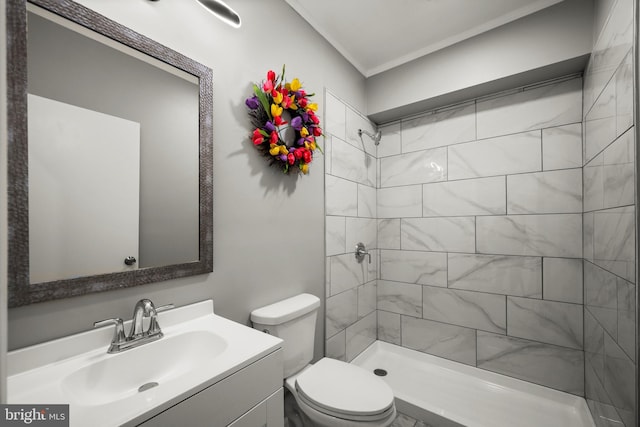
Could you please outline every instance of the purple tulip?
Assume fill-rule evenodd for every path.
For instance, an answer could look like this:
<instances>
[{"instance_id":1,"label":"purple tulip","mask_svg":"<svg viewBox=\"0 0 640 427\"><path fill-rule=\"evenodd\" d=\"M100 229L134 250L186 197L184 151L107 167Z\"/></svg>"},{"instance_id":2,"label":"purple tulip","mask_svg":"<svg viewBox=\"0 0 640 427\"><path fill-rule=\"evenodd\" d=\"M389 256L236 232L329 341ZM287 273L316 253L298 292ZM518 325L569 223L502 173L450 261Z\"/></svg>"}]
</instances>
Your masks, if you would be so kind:
<instances>
[{"instance_id":1,"label":"purple tulip","mask_svg":"<svg viewBox=\"0 0 640 427\"><path fill-rule=\"evenodd\" d=\"M264 127L267 132L270 133L276 130L276 128L271 121L267 121Z\"/></svg>"},{"instance_id":2,"label":"purple tulip","mask_svg":"<svg viewBox=\"0 0 640 427\"><path fill-rule=\"evenodd\" d=\"M297 131L299 131L301 130L303 125L302 120L302 118L298 116L297 116L293 118L290 123L293 128Z\"/></svg>"},{"instance_id":3,"label":"purple tulip","mask_svg":"<svg viewBox=\"0 0 640 427\"><path fill-rule=\"evenodd\" d=\"M286 162L287 162L287 155L283 154L278 156L281 161Z\"/></svg>"},{"instance_id":4,"label":"purple tulip","mask_svg":"<svg viewBox=\"0 0 640 427\"><path fill-rule=\"evenodd\" d=\"M305 138L299 138L296 143L299 146L303 146L305 141Z\"/></svg>"},{"instance_id":5,"label":"purple tulip","mask_svg":"<svg viewBox=\"0 0 640 427\"><path fill-rule=\"evenodd\" d=\"M304 112L300 114L302 115L301 116L304 121L307 122L309 121L309 117L308 113Z\"/></svg>"},{"instance_id":6,"label":"purple tulip","mask_svg":"<svg viewBox=\"0 0 640 427\"><path fill-rule=\"evenodd\" d=\"M256 110L259 106L259 102L256 96L252 96L254 97L248 98L246 99L245 103L247 107L253 110Z\"/></svg>"}]
</instances>

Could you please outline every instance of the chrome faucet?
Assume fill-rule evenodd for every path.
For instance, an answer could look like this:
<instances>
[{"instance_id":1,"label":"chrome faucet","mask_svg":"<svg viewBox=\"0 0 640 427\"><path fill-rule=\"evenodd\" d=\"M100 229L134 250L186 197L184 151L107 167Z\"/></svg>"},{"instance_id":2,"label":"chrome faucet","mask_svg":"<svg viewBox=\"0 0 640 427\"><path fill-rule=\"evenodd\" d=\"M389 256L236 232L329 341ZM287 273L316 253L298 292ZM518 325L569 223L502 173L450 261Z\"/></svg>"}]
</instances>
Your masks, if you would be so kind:
<instances>
[{"instance_id":1,"label":"chrome faucet","mask_svg":"<svg viewBox=\"0 0 640 427\"><path fill-rule=\"evenodd\" d=\"M115 318L102 320L94 323L94 327L100 327L115 324L115 331L108 353L116 353L136 347L146 343L154 341L163 337L163 333L157 320L157 313L170 309L174 307L173 303L156 308L152 302L148 299L142 299L137 302L134 308L133 318L129 335L125 337L123 321L121 318ZM149 324L148 329L144 332L144 318L149 318Z\"/></svg>"}]
</instances>

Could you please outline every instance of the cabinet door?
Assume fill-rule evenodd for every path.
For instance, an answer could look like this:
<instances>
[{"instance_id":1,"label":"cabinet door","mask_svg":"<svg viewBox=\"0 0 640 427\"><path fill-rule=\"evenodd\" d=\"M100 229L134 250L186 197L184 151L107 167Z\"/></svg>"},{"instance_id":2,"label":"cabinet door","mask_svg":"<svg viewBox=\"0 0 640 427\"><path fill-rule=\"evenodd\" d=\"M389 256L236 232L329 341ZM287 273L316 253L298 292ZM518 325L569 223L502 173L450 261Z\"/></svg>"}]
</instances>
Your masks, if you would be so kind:
<instances>
[{"instance_id":1,"label":"cabinet door","mask_svg":"<svg viewBox=\"0 0 640 427\"><path fill-rule=\"evenodd\" d=\"M217 427L226 426L247 412L265 402L265 398L282 389L282 359L281 350L277 350L252 364L163 412L141 424L145 427L165 427L169 426L192 427ZM266 418L266 405L263 420Z\"/></svg>"},{"instance_id":2,"label":"cabinet door","mask_svg":"<svg viewBox=\"0 0 640 427\"><path fill-rule=\"evenodd\" d=\"M284 423L284 393L282 388L281 388L248 412L229 425L228 427L283 427Z\"/></svg>"}]
</instances>

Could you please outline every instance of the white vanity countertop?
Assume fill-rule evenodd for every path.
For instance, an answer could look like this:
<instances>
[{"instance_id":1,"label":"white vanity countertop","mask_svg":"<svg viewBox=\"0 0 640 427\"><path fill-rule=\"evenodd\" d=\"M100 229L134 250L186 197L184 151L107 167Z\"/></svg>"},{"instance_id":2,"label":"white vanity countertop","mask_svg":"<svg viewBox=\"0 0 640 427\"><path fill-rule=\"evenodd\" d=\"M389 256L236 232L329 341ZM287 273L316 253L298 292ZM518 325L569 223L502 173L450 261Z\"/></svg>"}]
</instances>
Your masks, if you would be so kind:
<instances>
[{"instance_id":1,"label":"white vanity countertop","mask_svg":"<svg viewBox=\"0 0 640 427\"><path fill-rule=\"evenodd\" d=\"M8 356L8 404L70 404L70 423L71 427L134 425L153 416L280 348L282 343L280 339L216 315L213 310L213 301L209 300L161 313L157 317L165 336L159 340L116 354L106 353L113 335L113 327L97 329L10 352ZM154 380L159 385L139 393L138 387Z\"/></svg>"}]
</instances>

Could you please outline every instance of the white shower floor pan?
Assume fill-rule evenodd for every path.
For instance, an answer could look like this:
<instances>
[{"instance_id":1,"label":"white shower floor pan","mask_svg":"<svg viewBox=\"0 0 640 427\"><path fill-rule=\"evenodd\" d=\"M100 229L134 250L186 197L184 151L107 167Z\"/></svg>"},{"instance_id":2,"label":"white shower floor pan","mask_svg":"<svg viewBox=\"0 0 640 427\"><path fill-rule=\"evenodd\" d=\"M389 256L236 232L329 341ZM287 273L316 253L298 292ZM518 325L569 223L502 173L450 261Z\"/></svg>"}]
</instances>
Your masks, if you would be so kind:
<instances>
[{"instance_id":1,"label":"white shower floor pan","mask_svg":"<svg viewBox=\"0 0 640 427\"><path fill-rule=\"evenodd\" d=\"M573 395L444 359L384 342L377 341L351 362L368 370L383 369L388 373L383 378L392 388L396 398L396 405L399 412L424 421L434 427L595 427L584 399Z\"/></svg>"}]
</instances>

